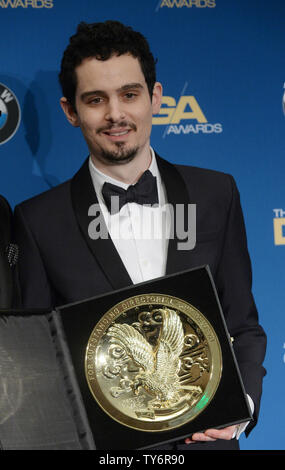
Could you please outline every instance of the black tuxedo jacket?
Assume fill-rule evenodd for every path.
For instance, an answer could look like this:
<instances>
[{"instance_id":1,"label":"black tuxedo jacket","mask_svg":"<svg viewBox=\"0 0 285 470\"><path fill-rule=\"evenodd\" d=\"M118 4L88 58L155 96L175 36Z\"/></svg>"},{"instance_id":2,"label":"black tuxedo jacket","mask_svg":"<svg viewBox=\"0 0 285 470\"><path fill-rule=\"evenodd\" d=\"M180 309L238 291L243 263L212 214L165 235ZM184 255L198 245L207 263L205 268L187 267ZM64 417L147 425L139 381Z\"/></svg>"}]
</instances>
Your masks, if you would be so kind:
<instances>
[{"instance_id":1,"label":"black tuxedo jacket","mask_svg":"<svg viewBox=\"0 0 285 470\"><path fill-rule=\"evenodd\" d=\"M84 299L128 286L132 282L111 239L102 239L92 240L88 235L88 227L93 218L88 215L88 208L97 201L86 159L82 167L72 179L42 194L22 203L15 208L15 234L19 249L19 271L23 306L27 308L44 308L57 306ZM234 348L247 393L251 396L255 404L255 416L257 416L264 372L262 366L265 350L265 335L258 321L257 313L251 290L251 267L247 246L243 217L237 188L232 177L223 173L192 167L171 164L157 156L158 167L166 188L168 204L197 204L197 239L195 249L187 251L177 249L177 238L169 241L166 275L190 268L209 264L216 286L230 335L234 337Z\"/></svg>"},{"instance_id":2,"label":"black tuxedo jacket","mask_svg":"<svg viewBox=\"0 0 285 470\"><path fill-rule=\"evenodd\" d=\"M0 195L0 308L3 309L7 308L11 308L12 302L12 273L8 261L6 250L11 240L11 210L9 205L5 198Z\"/></svg>"}]
</instances>

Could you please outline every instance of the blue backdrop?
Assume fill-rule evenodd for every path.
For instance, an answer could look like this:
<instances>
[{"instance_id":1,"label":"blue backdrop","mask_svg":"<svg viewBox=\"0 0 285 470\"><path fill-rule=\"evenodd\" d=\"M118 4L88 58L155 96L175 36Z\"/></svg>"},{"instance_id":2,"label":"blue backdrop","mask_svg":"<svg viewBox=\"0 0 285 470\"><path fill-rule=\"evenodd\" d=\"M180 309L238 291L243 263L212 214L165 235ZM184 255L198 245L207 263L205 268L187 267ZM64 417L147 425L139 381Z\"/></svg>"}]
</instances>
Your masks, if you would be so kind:
<instances>
[{"instance_id":1,"label":"blue backdrop","mask_svg":"<svg viewBox=\"0 0 285 470\"><path fill-rule=\"evenodd\" d=\"M284 294L285 270L284 266L285 244L285 191L284 187L285 165L285 119L282 105L285 77L284 51L285 15L285 0L120 0L0 0L1 52L0 87L0 190L12 206L71 177L80 166L88 152L79 130L72 128L67 122L59 106L61 94L57 77L62 53L80 21L90 22L117 19L142 32L148 39L154 54L158 59L157 77L164 87L164 104L160 115L154 118L152 146L169 161L221 170L234 176L240 189L253 267L253 288L262 324L268 335L268 349L265 365L268 372L264 382L264 391L259 424L248 438L241 438L241 449L285 449L284 423L285 349ZM4 121L17 98L21 113L19 125L12 121L11 137L6 135Z\"/></svg>"}]
</instances>

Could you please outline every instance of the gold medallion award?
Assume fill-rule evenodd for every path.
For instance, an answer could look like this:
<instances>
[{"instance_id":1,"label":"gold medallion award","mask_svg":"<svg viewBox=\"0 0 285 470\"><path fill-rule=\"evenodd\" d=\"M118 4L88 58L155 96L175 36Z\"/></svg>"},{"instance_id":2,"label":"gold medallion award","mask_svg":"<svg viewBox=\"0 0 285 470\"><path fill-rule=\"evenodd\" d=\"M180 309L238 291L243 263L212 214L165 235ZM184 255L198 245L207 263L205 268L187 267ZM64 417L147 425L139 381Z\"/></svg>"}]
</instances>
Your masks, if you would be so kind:
<instances>
[{"instance_id":1,"label":"gold medallion award","mask_svg":"<svg viewBox=\"0 0 285 470\"><path fill-rule=\"evenodd\" d=\"M213 397L219 384L222 370L222 356L219 341L213 328L204 315L190 304L176 297L154 293L134 296L119 303L105 313L94 328L87 344L85 360L85 373L91 393L102 409L112 418L123 425L140 431L153 432L165 431L180 427L193 419L204 410Z\"/></svg>"}]
</instances>

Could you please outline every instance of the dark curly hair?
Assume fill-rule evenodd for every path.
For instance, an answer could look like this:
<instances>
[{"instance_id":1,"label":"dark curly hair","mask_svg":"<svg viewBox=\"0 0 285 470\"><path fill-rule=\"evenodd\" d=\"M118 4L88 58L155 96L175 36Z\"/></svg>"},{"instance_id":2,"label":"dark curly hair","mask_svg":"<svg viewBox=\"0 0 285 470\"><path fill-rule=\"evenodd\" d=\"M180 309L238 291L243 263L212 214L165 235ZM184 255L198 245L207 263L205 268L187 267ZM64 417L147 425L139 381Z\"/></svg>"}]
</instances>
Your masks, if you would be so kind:
<instances>
[{"instance_id":1,"label":"dark curly hair","mask_svg":"<svg viewBox=\"0 0 285 470\"><path fill-rule=\"evenodd\" d=\"M75 108L75 97L77 82L75 68L80 65L85 58L94 57L99 60L107 60L113 55L129 54L138 59L147 84L150 97L152 97L153 89L156 79L155 60L150 50L148 42L142 34L133 30L132 28L117 21L109 20L103 23L93 23L89 24L82 22L78 25L76 34L70 37L70 41L63 55L59 77L60 82L63 94L71 105Z\"/></svg>"}]
</instances>

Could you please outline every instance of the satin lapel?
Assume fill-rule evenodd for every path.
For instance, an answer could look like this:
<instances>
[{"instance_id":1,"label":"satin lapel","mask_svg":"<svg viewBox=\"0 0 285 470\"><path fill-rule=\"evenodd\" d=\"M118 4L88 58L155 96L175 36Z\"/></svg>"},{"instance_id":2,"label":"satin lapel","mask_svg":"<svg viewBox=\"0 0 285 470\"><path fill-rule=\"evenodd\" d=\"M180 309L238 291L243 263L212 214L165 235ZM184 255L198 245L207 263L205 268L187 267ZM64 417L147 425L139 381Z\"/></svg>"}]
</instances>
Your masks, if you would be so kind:
<instances>
[{"instance_id":1,"label":"satin lapel","mask_svg":"<svg viewBox=\"0 0 285 470\"><path fill-rule=\"evenodd\" d=\"M82 234L86 242L95 258L108 279L113 289L119 289L131 285L132 281L109 235L107 239L99 238L94 240L89 237L88 232L88 228L93 219L88 214L89 207L98 203L97 197L93 185L89 170L87 159L81 168L72 179L71 184L71 194L72 202L76 217ZM101 215L101 221L103 221L103 215ZM106 232L107 230L105 225Z\"/></svg>"},{"instance_id":2,"label":"satin lapel","mask_svg":"<svg viewBox=\"0 0 285 470\"><path fill-rule=\"evenodd\" d=\"M172 230L174 237L169 240L168 252L166 270L166 274L170 274L185 270L191 267L191 250L179 250L177 244L182 241L178 239L177 234L176 223L177 205L179 204L184 206L184 215L185 221L183 226L188 227L187 218L188 211L187 209L190 202L190 197L185 183L181 175L173 164L170 163L160 157L156 154L157 161L162 180L164 182L167 194L168 204L171 204L174 210L174 216L172 222L173 223Z\"/></svg>"}]
</instances>

